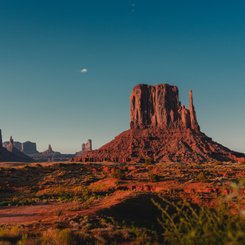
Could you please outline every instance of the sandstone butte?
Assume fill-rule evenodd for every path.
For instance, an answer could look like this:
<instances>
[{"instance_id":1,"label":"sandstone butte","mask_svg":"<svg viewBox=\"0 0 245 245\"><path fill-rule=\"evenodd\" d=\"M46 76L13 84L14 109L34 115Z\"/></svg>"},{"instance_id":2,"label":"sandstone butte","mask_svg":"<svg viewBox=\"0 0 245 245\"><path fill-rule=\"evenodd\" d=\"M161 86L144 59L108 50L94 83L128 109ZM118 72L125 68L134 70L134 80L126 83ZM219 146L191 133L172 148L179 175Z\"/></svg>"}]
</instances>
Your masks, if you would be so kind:
<instances>
[{"instance_id":1,"label":"sandstone butte","mask_svg":"<svg viewBox=\"0 0 245 245\"><path fill-rule=\"evenodd\" d=\"M198 123L194 105L193 104L193 95L191 90L189 93L189 108L186 108L179 100L179 92L177 87L166 84L161 84L154 86L144 84L140 84L134 87L130 100L130 129L119 134L115 139L96 150L85 152L80 156L72 159L72 161L91 162L100 162L104 161L117 162L129 162L133 163L142 162L163 162L167 161L182 162L199 162L224 161L241 162L245 161L245 154L235 152L215 142L201 131Z\"/></svg>"},{"instance_id":2,"label":"sandstone butte","mask_svg":"<svg viewBox=\"0 0 245 245\"><path fill-rule=\"evenodd\" d=\"M2 133L0 128L0 162L32 162L33 160L33 159L26 155L22 152L18 150L18 149L14 147L14 142L12 136L10 139L7 149L3 147L2 140Z\"/></svg>"}]
</instances>

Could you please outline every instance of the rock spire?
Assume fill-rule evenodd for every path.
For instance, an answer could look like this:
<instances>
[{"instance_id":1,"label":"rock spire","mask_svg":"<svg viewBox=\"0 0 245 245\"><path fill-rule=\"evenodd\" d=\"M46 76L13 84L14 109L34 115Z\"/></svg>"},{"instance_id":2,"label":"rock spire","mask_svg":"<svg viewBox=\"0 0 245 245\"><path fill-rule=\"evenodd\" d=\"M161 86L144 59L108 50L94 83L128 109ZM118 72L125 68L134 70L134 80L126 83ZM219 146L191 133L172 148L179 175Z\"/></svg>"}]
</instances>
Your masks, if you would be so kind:
<instances>
[{"instance_id":1,"label":"rock spire","mask_svg":"<svg viewBox=\"0 0 245 245\"><path fill-rule=\"evenodd\" d=\"M146 128L177 129L176 128L186 129L190 128L195 131L200 131L197 120L193 103L192 90L189 94L189 99L190 103L188 109L183 106L179 100L179 92L177 86L172 86L168 84L161 84L153 86L144 84L140 84L134 87L130 100L130 125L131 129L137 128L141 129Z\"/></svg>"}]
</instances>

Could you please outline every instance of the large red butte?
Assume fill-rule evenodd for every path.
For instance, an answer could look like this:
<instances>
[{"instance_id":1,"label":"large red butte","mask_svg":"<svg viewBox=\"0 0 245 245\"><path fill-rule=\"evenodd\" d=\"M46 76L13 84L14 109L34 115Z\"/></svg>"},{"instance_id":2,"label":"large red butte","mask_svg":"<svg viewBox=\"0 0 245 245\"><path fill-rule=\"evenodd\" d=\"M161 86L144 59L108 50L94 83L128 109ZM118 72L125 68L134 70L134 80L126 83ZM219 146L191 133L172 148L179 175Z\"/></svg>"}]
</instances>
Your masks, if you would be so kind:
<instances>
[{"instance_id":1,"label":"large red butte","mask_svg":"<svg viewBox=\"0 0 245 245\"><path fill-rule=\"evenodd\" d=\"M134 87L130 100L130 129L120 134L113 140L97 150L86 152L80 156L73 159L73 161L92 162L110 161L117 162L146 162L150 161L159 162L165 161L192 162L223 161L245 161L245 154L235 152L215 142L200 131L193 103L193 98L192 91L189 92L189 108L187 109L179 100L179 93L177 87L166 84L161 84L154 86L140 84Z\"/></svg>"}]
</instances>

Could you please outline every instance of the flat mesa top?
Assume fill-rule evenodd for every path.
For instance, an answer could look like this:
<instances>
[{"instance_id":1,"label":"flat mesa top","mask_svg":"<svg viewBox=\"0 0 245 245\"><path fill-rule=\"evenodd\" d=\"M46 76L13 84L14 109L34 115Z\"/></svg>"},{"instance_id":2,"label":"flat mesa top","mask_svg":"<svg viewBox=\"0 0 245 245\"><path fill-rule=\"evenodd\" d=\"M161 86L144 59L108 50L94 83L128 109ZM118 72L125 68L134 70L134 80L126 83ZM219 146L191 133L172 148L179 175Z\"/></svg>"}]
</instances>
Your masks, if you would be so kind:
<instances>
[{"instance_id":1,"label":"flat mesa top","mask_svg":"<svg viewBox=\"0 0 245 245\"><path fill-rule=\"evenodd\" d=\"M171 85L167 83L161 83L153 85L146 84L142 83L138 83L140 84L135 85L133 89L133 90L139 88L155 88L160 87L164 88L168 87L173 88L177 88L177 89L179 88L175 85Z\"/></svg>"}]
</instances>

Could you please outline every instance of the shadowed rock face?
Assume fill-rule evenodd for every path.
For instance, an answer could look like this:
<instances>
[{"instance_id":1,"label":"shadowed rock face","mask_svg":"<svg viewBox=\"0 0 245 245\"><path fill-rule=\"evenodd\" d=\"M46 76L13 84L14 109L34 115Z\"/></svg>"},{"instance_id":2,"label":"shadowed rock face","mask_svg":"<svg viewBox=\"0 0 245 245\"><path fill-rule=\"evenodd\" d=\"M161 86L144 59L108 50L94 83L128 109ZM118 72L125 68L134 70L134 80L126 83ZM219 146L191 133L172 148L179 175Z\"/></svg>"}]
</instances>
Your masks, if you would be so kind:
<instances>
[{"instance_id":1,"label":"shadowed rock face","mask_svg":"<svg viewBox=\"0 0 245 245\"><path fill-rule=\"evenodd\" d=\"M193 102L193 94L191 90L189 93L189 108L187 109L179 100L179 93L177 87L166 84L161 84L154 86L144 84L140 84L134 87L130 100L130 129L120 134L116 138L99 149L94 151L86 152L80 156L73 159L75 161L93 162L98 161L129 162L145 162L150 160L156 162L166 161L189 162L226 161L245 161L245 154L234 152L223 146L215 142L200 131Z\"/></svg>"},{"instance_id":2,"label":"shadowed rock face","mask_svg":"<svg viewBox=\"0 0 245 245\"><path fill-rule=\"evenodd\" d=\"M0 128L0 148L4 147L3 146L2 136L2 132Z\"/></svg>"},{"instance_id":3,"label":"shadowed rock face","mask_svg":"<svg viewBox=\"0 0 245 245\"><path fill-rule=\"evenodd\" d=\"M33 159L29 157L22 152L18 150L18 149L14 147L14 141L12 137L10 139L9 143L7 147L7 149L2 146L2 138L1 129L0 132L0 162L32 162L33 160Z\"/></svg>"},{"instance_id":4,"label":"shadowed rock face","mask_svg":"<svg viewBox=\"0 0 245 245\"><path fill-rule=\"evenodd\" d=\"M140 128L148 128L175 129L179 128L182 129L186 129L190 128L196 131L200 130L196 117L195 108L194 110L192 91L190 91L189 96L189 109L186 109L185 106L182 106L179 100L179 93L177 87L166 84L162 84L154 86L144 85L146 84L141 84L134 87L130 100L130 125L131 129Z\"/></svg>"}]
</instances>

